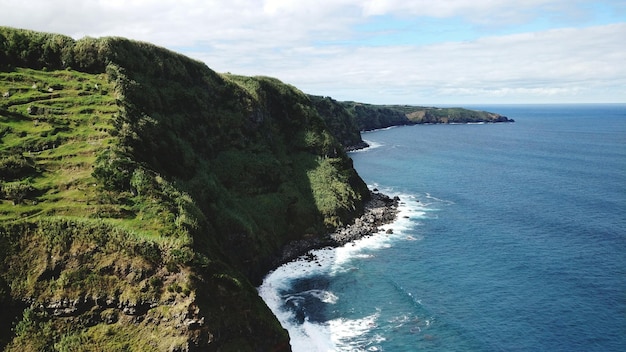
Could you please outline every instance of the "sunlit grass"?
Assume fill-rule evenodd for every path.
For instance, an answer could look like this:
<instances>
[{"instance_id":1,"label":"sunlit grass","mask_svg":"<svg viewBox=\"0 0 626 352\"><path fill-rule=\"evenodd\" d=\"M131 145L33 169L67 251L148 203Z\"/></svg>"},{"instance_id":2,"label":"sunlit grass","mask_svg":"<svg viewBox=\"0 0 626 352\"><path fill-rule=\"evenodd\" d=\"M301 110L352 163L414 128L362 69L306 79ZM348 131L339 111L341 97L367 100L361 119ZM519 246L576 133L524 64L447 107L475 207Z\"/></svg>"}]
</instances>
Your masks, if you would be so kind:
<instances>
[{"instance_id":1,"label":"sunlit grass","mask_svg":"<svg viewBox=\"0 0 626 352\"><path fill-rule=\"evenodd\" d=\"M68 70L53 71L49 72L19 68L9 72L0 72L0 93L4 95L0 100L0 157L17 156L30 160L35 166L32 172L18 180L3 180L28 184L35 190L15 204L7 199L0 200L0 220L15 220L41 215L89 216L95 211L96 181L91 175L97 152L114 141L108 131L112 129L113 116L118 112L112 87L104 74L95 75Z\"/></svg>"}]
</instances>

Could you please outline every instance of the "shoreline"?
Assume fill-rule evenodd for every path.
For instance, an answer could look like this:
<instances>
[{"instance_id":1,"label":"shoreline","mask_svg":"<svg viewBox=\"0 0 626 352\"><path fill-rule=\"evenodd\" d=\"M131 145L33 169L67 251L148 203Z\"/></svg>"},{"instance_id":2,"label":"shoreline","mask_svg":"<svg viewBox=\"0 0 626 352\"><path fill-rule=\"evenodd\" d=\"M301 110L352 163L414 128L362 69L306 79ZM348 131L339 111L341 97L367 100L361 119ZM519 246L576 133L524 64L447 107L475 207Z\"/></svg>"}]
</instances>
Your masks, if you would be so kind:
<instances>
[{"instance_id":1,"label":"shoreline","mask_svg":"<svg viewBox=\"0 0 626 352\"><path fill-rule=\"evenodd\" d=\"M360 130L359 133L369 132L373 132L391 129L391 128L407 126L428 125L457 125L486 124L509 123L515 123L515 120L502 115L499 115L507 120L486 120L482 121L446 122L414 122L399 124L392 125L384 127ZM362 140L360 142L352 145L345 146L344 150L347 152L352 152L361 150L369 148L371 146L366 142Z\"/></svg>"},{"instance_id":2,"label":"shoreline","mask_svg":"<svg viewBox=\"0 0 626 352\"><path fill-rule=\"evenodd\" d=\"M274 262L271 269L266 275L280 266L286 263L297 260L301 257L305 256L309 251L328 247L336 248L359 239L370 236L379 232L381 226L391 223L396 220L399 210L400 198L396 196L392 198L375 189L370 191L371 198L366 203L364 207L364 212L361 216L356 218L349 224L337 229L333 232L320 237L312 237L293 241L284 246Z\"/></svg>"},{"instance_id":3,"label":"shoreline","mask_svg":"<svg viewBox=\"0 0 626 352\"><path fill-rule=\"evenodd\" d=\"M353 145L346 146L345 149L346 152L350 152L360 150L362 150L370 147L370 146L367 142L363 141Z\"/></svg>"},{"instance_id":4,"label":"shoreline","mask_svg":"<svg viewBox=\"0 0 626 352\"><path fill-rule=\"evenodd\" d=\"M257 288L258 294L272 312L283 328L289 333L290 345L293 350L310 350L312 345L317 346L316 350L335 350L335 344L332 340L331 333L326 325L312 322L304 327L292 322L294 318L303 317L296 312L284 308L290 305L284 298L282 290L289 287L291 280L305 279L312 276L327 273L348 253L355 250L359 251L359 240L369 238L378 241L376 235L385 238L393 233L392 229L382 230L381 227L398 221L401 212L400 205L404 204L398 196L391 197L374 189L369 191L371 198L365 203L363 215L353 219L351 223L323 236L307 238L291 242L283 247L279 260L275 263L275 267L266 274L262 282ZM306 292L326 303L330 300L337 300L336 296L322 288ZM313 341L310 336L317 336Z\"/></svg>"}]
</instances>

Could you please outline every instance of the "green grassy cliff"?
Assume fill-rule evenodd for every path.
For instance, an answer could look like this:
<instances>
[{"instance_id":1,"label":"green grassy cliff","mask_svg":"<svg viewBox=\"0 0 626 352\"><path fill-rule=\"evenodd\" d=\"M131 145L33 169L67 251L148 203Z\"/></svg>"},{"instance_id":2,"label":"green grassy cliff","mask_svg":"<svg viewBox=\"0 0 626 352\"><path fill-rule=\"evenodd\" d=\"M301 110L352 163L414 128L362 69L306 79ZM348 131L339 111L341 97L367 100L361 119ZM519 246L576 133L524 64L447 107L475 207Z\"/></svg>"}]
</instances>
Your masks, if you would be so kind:
<instances>
[{"instance_id":1,"label":"green grassy cliff","mask_svg":"<svg viewBox=\"0 0 626 352\"><path fill-rule=\"evenodd\" d=\"M271 78L216 74L204 64L149 44L118 38L85 38L77 41L65 36L0 27L0 166L0 307L5 312L0 327L0 346L8 351L131 350L135 351L236 350L289 350L287 335L253 288L275 263L284 244L303 237L319 237L359 215L369 194L337 139L333 137L311 99L297 89Z\"/></svg>"},{"instance_id":2,"label":"green grassy cliff","mask_svg":"<svg viewBox=\"0 0 626 352\"><path fill-rule=\"evenodd\" d=\"M342 144L347 150L352 150L367 147L366 143L361 138L360 131L366 131L396 126L423 124L476 123L514 122L513 120L499 114L462 108L446 108L426 107L407 105L376 105L353 102L340 102L329 97L315 96L311 95L310 98L315 108L326 123L330 131Z\"/></svg>"},{"instance_id":3,"label":"green grassy cliff","mask_svg":"<svg viewBox=\"0 0 626 352\"><path fill-rule=\"evenodd\" d=\"M354 116L360 130L364 131L404 125L425 124L471 123L486 122L484 123L507 122L513 122L513 120L499 114L483 111L473 110L462 108L447 108L427 107L407 105L375 105L352 102L341 102L342 106Z\"/></svg>"},{"instance_id":4,"label":"green grassy cliff","mask_svg":"<svg viewBox=\"0 0 626 352\"><path fill-rule=\"evenodd\" d=\"M325 121L332 134L347 148L355 148L367 146L361 138L360 130L365 130L359 125L356 114L352 113L344 107L344 103L336 101L330 97L315 96L310 95L311 100L319 114Z\"/></svg>"}]
</instances>

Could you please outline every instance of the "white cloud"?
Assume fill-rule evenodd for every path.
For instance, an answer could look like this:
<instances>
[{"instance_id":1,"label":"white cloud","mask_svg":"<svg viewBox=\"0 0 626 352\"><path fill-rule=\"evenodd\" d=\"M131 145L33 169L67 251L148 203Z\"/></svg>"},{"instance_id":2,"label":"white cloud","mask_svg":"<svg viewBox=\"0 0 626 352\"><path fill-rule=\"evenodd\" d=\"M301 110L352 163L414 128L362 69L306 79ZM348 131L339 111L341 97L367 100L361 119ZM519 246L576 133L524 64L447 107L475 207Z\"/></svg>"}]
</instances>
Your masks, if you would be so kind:
<instances>
[{"instance_id":1,"label":"white cloud","mask_svg":"<svg viewBox=\"0 0 626 352\"><path fill-rule=\"evenodd\" d=\"M529 0L518 2L503 0L457 0L441 1L419 0L328 0L306 1L272 0L160 0L34 0L24 1L0 0L0 23L4 25L67 34L77 38L87 35L96 37L114 35L147 41L177 50L204 61L215 70L254 75L259 74L275 76L306 91L340 98L378 102L418 102L472 99L522 99L537 100L551 98L571 101L602 98L626 101L623 39L626 35L626 23L538 31L508 35L498 34L497 30L541 18L555 19L561 26L574 27L574 19L583 18L589 6L602 5L614 11L625 11L613 2L573 0ZM355 26L383 19L449 18L480 26L484 34L487 28L492 35L463 42L453 40L429 45L368 45L368 33L358 32ZM426 30L413 27L407 35L421 36Z\"/></svg>"},{"instance_id":2,"label":"white cloud","mask_svg":"<svg viewBox=\"0 0 626 352\"><path fill-rule=\"evenodd\" d=\"M454 42L417 47L408 46L347 48L337 47L332 55L305 58L306 65L274 65L271 70L287 81L314 93L334 96L341 99L367 100L377 102L427 103L425 99L440 101L459 99L500 99L518 100L523 98L535 101L539 100L548 102L556 97L561 101L575 102L594 90L612 91L615 95L604 99L625 99L626 75L626 51L622 46L622 38L626 38L626 23L580 29L563 29L513 35L488 37L470 42Z\"/></svg>"},{"instance_id":3,"label":"white cloud","mask_svg":"<svg viewBox=\"0 0 626 352\"><path fill-rule=\"evenodd\" d=\"M113 0L0 0L0 24L62 33L77 37L86 35L95 36L118 35L152 42L167 46L189 46L201 42L207 43L229 40L247 40L281 46L294 45L325 38L315 36L327 36L333 39L347 39L354 35L349 26L359 23L363 23L371 16L384 15L406 17L422 16L426 17L449 18L483 24L492 23L518 23L543 15L547 12L561 14L585 9L576 5L585 1L577 0L529 0L518 2L511 2L507 0L454 0L442 1L420 0L411 1L399 0L328 0L306 1L280 0Z\"/></svg>"}]
</instances>

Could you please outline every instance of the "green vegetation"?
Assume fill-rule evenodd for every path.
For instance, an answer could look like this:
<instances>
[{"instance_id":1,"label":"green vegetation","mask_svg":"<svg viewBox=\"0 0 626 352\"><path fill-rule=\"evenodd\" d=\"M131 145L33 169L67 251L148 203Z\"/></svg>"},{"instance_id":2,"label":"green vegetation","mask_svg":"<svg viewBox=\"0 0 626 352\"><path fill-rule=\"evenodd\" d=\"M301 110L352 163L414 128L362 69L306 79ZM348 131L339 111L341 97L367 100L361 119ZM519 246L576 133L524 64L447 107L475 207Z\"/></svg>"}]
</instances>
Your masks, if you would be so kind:
<instances>
[{"instance_id":1,"label":"green vegetation","mask_svg":"<svg viewBox=\"0 0 626 352\"><path fill-rule=\"evenodd\" d=\"M149 44L114 38L74 40L64 36L0 27L0 194L0 304L7 317L0 324L0 347L9 351L72 350L185 350L188 346L211 350L288 349L286 333L258 296L254 286L274 263L285 243L305 235L321 236L361 213L369 191L309 97L298 90L273 78L218 75L201 63Z\"/></svg>"},{"instance_id":2,"label":"green vegetation","mask_svg":"<svg viewBox=\"0 0 626 352\"><path fill-rule=\"evenodd\" d=\"M394 106L393 108L404 113L411 122L420 124L425 123L467 123L490 122L511 122L513 121L504 116L494 113L484 111L472 110L461 108L447 108L425 107L401 106Z\"/></svg>"},{"instance_id":3,"label":"green vegetation","mask_svg":"<svg viewBox=\"0 0 626 352\"><path fill-rule=\"evenodd\" d=\"M360 131L365 129L357 123L356 114L352 113L345 108L343 103L337 101L329 97L315 96L311 95L309 96L317 111L325 121L329 129L333 134L337 140L341 142L343 146L355 146L363 143L361 138Z\"/></svg>"},{"instance_id":4,"label":"green vegetation","mask_svg":"<svg viewBox=\"0 0 626 352\"><path fill-rule=\"evenodd\" d=\"M352 102L342 102L342 104L355 118L360 130L364 131L403 125L409 125L411 123L403 112L386 106L375 105Z\"/></svg>"},{"instance_id":5,"label":"green vegetation","mask_svg":"<svg viewBox=\"0 0 626 352\"><path fill-rule=\"evenodd\" d=\"M406 105L375 105L352 102L342 102L341 104L353 115L356 120L360 130L371 130L395 126L419 124L473 123L482 122L513 122L513 120L501 115L484 111L471 110L463 108L447 108L425 107Z\"/></svg>"},{"instance_id":6,"label":"green vegetation","mask_svg":"<svg viewBox=\"0 0 626 352\"><path fill-rule=\"evenodd\" d=\"M112 128L113 115L118 111L111 87L105 75L94 75L67 70L47 72L28 69L16 69L9 72L0 72L0 91L6 96L0 99L0 121L2 128L0 155L2 193L0 199L4 199L0 208L0 221L42 215L90 216L101 210L100 198L94 186L95 180L91 175L97 153L112 142L109 132ZM12 202L8 207L7 200Z\"/></svg>"}]
</instances>

